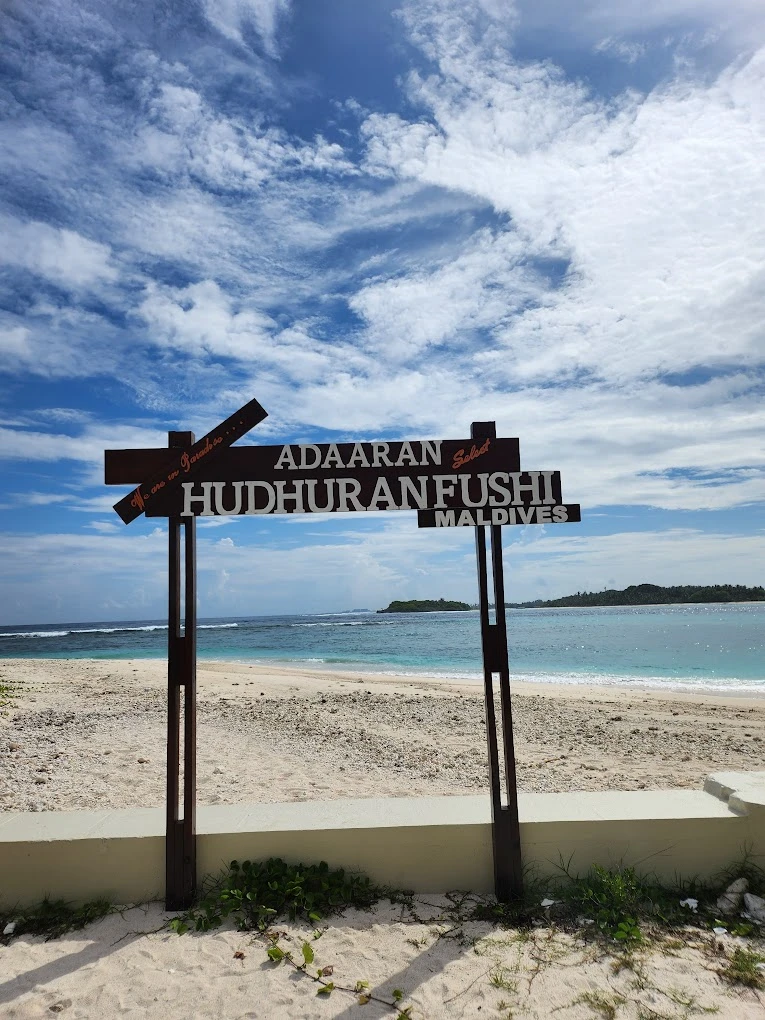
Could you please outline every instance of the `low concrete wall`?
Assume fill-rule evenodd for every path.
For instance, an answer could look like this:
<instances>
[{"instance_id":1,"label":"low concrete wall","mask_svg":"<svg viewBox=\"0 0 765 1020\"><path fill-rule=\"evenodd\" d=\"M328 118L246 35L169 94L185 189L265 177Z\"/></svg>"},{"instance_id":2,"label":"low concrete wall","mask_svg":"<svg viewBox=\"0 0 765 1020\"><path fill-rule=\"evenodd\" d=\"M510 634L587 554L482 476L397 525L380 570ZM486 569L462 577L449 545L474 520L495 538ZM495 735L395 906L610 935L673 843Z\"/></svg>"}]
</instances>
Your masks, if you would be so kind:
<instances>
[{"instance_id":1,"label":"low concrete wall","mask_svg":"<svg viewBox=\"0 0 765 1020\"><path fill-rule=\"evenodd\" d=\"M279 856L291 861L318 862L363 871L378 882L425 893L464 888L485 893L493 890L489 796L357 800L198 807L198 874L215 873L230 860ZM561 860L581 874L595 862L605 865L630 864L669 880L677 875L709 877L741 857L745 849L765 855L765 773L722 773L708 778L703 791L682 790L518 795L524 863L542 874L556 874ZM117 811L7 814L0 817L0 903L27 905L47 895L77 901L104 895L120 903L162 898L164 883L164 808Z\"/></svg>"}]
</instances>

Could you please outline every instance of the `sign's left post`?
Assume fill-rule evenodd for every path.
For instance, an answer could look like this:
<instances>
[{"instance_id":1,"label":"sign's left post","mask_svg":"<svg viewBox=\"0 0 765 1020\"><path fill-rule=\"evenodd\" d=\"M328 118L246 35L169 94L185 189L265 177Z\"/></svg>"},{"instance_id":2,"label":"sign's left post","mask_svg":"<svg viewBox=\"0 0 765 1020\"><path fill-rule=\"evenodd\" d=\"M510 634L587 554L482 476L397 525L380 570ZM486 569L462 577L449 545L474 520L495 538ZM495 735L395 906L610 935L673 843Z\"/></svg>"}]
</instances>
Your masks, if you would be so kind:
<instances>
[{"instance_id":1,"label":"sign's left post","mask_svg":"<svg viewBox=\"0 0 765 1020\"><path fill-rule=\"evenodd\" d=\"M168 705L167 758L166 883L166 910L186 909L192 904L196 889L196 542L196 517L170 516L169 521ZM188 448L194 444L194 434L190 432L168 432L169 448ZM183 766L181 785L181 761ZM181 704L183 708L181 727Z\"/></svg>"}]
</instances>

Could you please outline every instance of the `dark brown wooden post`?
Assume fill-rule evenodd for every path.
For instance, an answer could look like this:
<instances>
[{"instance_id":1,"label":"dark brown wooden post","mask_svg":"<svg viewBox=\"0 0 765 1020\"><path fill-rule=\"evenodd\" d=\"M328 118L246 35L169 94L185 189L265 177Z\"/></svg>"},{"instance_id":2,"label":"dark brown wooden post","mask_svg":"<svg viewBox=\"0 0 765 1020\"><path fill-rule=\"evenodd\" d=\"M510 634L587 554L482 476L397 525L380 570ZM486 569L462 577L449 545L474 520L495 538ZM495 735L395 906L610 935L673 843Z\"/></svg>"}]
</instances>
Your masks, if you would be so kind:
<instances>
[{"instance_id":1,"label":"dark brown wooden post","mask_svg":"<svg viewBox=\"0 0 765 1020\"><path fill-rule=\"evenodd\" d=\"M484 675L486 720L492 811L492 833L494 864L495 892L498 900L506 902L522 895L522 864L510 687L502 553L501 526L490 526L495 623L490 620L486 538L486 526L477 526L475 530ZM503 754L508 804L502 805L498 740L494 702L494 674L498 674L502 722ZM474 422L471 426L471 439L497 438L495 422Z\"/></svg>"},{"instance_id":2,"label":"dark brown wooden post","mask_svg":"<svg viewBox=\"0 0 765 1020\"><path fill-rule=\"evenodd\" d=\"M167 910L181 910L191 905L196 889L196 580L195 517L183 518L172 516L169 520L168 710L166 856L166 886L165 905ZM183 817L180 817L180 719L181 687L184 691L184 754ZM168 432L168 444L170 448L189 447L194 444L194 434L190 432ZM184 536L182 571L181 532Z\"/></svg>"}]
</instances>

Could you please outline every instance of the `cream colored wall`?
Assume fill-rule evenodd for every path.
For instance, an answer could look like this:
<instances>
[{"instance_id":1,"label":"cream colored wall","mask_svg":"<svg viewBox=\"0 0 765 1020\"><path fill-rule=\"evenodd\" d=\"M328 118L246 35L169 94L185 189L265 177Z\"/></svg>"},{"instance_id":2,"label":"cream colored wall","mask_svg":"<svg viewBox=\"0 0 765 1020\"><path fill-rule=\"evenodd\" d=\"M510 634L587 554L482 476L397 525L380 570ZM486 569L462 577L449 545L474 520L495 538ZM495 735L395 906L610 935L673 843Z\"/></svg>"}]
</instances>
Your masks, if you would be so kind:
<instances>
[{"instance_id":1,"label":"cream colored wall","mask_svg":"<svg viewBox=\"0 0 765 1020\"><path fill-rule=\"evenodd\" d=\"M205 807L198 808L198 874L215 873L231 859L281 857L296 862L326 860L330 865L363 871L378 882L423 893L459 889L488 893L493 887L489 797L360 800ZM765 773L726 773L707 779L706 791L667 790L618 793L520 794L519 807L524 864L542 874L559 874L557 864L570 861L573 872L584 872L593 864L631 864L670 880L677 875L709 877L741 857L745 849L765 855ZM0 903L30 904L48 895L77 902L103 895L121 904L162 897L164 882L164 811L160 808L133 811L8 814L0 817Z\"/></svg>"}]
</instances>

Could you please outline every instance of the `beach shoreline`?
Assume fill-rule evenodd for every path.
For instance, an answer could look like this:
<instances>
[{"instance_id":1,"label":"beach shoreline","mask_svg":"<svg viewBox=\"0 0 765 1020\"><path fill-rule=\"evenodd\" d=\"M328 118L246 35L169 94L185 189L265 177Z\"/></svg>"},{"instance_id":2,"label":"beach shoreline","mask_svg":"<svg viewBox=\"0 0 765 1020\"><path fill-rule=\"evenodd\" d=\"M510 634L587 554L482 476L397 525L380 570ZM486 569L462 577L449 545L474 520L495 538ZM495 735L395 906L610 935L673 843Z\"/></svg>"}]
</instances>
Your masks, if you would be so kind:
<instances>
[{"instance_id":1,"label":"beach shoreline","mask_svg":"<svg viewBox=\"0 0 765 1020\"><path fill-rule=\"evenodd\" d=\"M483 684L423 676L401 676L203 660L198 663L198 801L202 804L327 800L349 797L471 795L488 790ZM158 659L0 659L0 682L18 682L18 695L0 714L0 811L38 811L158 806L164 803L167 661ZM765 736L765 698L731 694L512 682L514 731L519 790L543 792L615 789L699 788L709 772L760 768Z\"/></svg>"}]
</instances>

